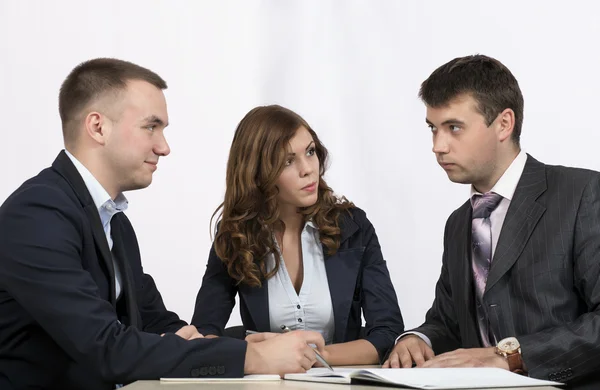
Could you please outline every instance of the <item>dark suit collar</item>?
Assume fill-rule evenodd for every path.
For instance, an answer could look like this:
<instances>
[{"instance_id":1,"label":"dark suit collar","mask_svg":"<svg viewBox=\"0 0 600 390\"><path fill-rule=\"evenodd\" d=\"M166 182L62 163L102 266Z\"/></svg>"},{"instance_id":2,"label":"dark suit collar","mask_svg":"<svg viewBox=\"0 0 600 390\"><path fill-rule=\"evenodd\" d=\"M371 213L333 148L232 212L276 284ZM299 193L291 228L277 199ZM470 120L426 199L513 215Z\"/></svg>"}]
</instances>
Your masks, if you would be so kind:
<instances>
[{"instance_id":1,"label":"dark suit collar","mask_svg":"<svg viewBox=\"0 0 600 390\"><path fill-rule=\"evenodd\" d=\"M339 218L340 234L341 234L340 241L340 246L359 230L359 226L354 220L351 214L351 210L348 211L342 210Z\"/></svg>"},{"instance_id":2,"label":"dark suit collar","mask_svg":"<svg viewBox=\"0 0 600 390\"><path fill-rule=\"evenodd\" d=\"M513 198L507 211L493 259L486 286L486 294L514 264L520 255L539 220L545 211L545 206L536 201L547 189L545 165L528 155L526 164Z\"/></svg>"},{"instance_id":3,"label":"dark suit collar","mask_svg":"<svg viewBox=\"0 0 600 390\"><path fill-rule=\"evenodd\" d=\"M52 165L52 168L55 170L68 182L75 192L82 205L86 206L90 204L94 205L92 197L84 181L71 160L67 155L63 149L58 155Z\"/></svg>"},{"instance_id":4,"label":"dark suit collar","mask_svg":"<svg viewBox=\"0 0 600 390\"><path fill-rule=\"evenodd\" d=\"M461 287L457 293L457 298L454 302L460 302L460 308L456 309L465 314L456 314L461 318L465 318L464 323L461 323L460 329L462 345L466 348L480 347L479 335L477 321L475 314L475 302L473 278L471 263L471 232L472 208L470 200L467 200L459 209L455 211L457 223L447 227L447 236L444 240L449 244L445 247L446 255L446 266L449 270L449 275L456 275L457 280L456 285ZM456 267L458 268L455 272L451 269Z\"/></svg>"},{"instance_id":5,"label":"dark suit collar","mask_svg":"<svg viewBox=\"0 0 600 390\"><path fill-rule=\"evenodd\" d=\"M105 233L100 218L98 210L88 189L87 188L83 179L70 159L63 149L52 164L52 168L62 176L69 184L75 193L84 209L86 215L90 222L95 242L101 256L103 263L106 267L109 275L110 289L110 300L113 305L116 305L114 268L111 255Z\"/></svg>"}]
</instances>

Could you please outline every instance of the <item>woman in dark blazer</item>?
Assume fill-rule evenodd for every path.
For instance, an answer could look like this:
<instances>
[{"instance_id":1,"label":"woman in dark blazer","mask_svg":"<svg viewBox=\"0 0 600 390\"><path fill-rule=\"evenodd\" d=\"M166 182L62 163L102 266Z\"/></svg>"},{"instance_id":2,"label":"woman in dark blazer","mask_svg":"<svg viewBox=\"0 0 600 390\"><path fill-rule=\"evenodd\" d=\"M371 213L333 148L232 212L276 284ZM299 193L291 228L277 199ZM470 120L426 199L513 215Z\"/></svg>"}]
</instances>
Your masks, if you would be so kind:
<instances>
[{"instance_id":1,"label":"woman in dark blazer","mask_svg":"<svg viewBox=\"0 0 600 390\"><path fill-rule=\"evenodd\" d=\"M344 198L336 196L323 179L327 162L327 151L309 125L298 114L279 106L274 105L254 108L242 119L235 133L228 160L225 199L214 214L221 213L216 236L210 252L207 267L197 299L192 322L204 336L221 336L235 304L235 296L239 293L241 318L245 329L261 332L278 332L283 324L294 330L315 330L321 332L327 344L324 358L333 365L374 364L380 362L404 327L395 292L373 227L363 211ZM367 321L363 330L361 312Z\"/></svg>"}]
</instances>

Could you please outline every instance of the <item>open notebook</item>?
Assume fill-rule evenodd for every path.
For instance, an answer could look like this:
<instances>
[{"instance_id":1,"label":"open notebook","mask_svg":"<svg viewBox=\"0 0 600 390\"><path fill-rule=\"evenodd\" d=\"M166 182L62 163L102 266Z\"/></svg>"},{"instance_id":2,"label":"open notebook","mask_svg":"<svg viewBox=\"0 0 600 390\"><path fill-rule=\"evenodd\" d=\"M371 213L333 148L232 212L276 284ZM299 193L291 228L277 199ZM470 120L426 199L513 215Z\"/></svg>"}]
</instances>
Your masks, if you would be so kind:
<instances>
[{"instance_id":1,"label":"open notebook","mask_svg":"<svg viewBox=\"0 0 600 390\"><path fill-rule=\"evenodd\" d=\"M554 386L560 386L562 383L534 379L497 368L423 368L401 369L383 369L379 368L367 369L335 368L333 372L323 368L314 368L303 374L286 374L284 379L291 380L349 384L358 381L369 381L393 386L418 389L429 389L433 390L454 389L500 388L519 387Z\"/></svg>"}]
</instances>

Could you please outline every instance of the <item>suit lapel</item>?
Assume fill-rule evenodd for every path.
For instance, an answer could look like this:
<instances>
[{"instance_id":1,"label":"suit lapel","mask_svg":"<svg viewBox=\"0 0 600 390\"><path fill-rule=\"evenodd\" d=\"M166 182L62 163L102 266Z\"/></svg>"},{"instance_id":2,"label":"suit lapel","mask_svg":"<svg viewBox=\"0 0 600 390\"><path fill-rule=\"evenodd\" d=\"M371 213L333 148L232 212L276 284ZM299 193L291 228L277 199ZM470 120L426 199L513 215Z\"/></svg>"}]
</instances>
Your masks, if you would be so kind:
<instances>
[{"instance_id":1,"label":"suit lapel","mask_svg":"<svg viewBox=\"0 0 600 390\"><path fill-rule=\"evenodd\" d=\"M268 291L268 280L264 280L261 287L252 287L242 284L239 287L240 298L244 300L249 313L255 325L256 329L249 329L261 332L270 332L271 330L270 325Z\"/></svg>"},{"instance_id":2,"label":"suit lapel","mask_svg":"<svg viewBox=\"0 0 600 390\"><path fill-rule=\"evenodd\" d=\"M124 297L126 301L127 316L129 320L129 326L140 329L141 327L141 319L137 303L135 287L132 271L128 261L128 257L124 242L124 236L123 219L126 218L121 211L113 216L111 223L111 234L113 238L113 251L118 265L121 271L121 285Z\"/></svg>"},{"instance_id":3,"label":"suit lapel","mask_svg":"<svg viewBox=\"0 0 600 390\"><path fill-rule=\"evenodd\" d=\"M110 301L113 306L116 306L115 286L115 276L112 258L98 211L84 181L70 159L63 150L61 151L52 165L52 168L58 172L72 187L83 207L91 226L96 247L102 262L107 269L110 286Z\"/></svg>"},{"instance_id":4,"label":"suit lapel","mask_svg":"<svg viewBox=\"0 0 600 390\"><path fill-rule=\"evenodd\" d=\"M522 252L534 229L545 210L544 206L536 202L537 198L547 189L545 173L545 165L528 156L524 170L506 215L494 255L486 286L485 294L489 291L515 263Z\"/></svg>"},{"instance_id":5,"label":"suit lapel","mask_svg":"<svg viewBox=\"0 0 600 390\"><path fill-rule=\"evenodd\" d=\"M364 248L359 248L347 249L345 244L348 239L358 231L358 226L350 216L346 214L342 214L340 222L341 235L340 242L340 249L332 256L327 255L327 248L323 245L323 250L326 270L329 288L334 314L334 334L333 343L339 343L345 341L348 318L355 292L357 278L359 273Z\"/></svg>"},{"instance_id":6,"label":"suit lapel","mask_svg":"<svg viewBox=\"0 0 600 390\"><path fill-rule=\"evenodd\" d=\"M459 212L457 227L450 233L448 249L454 247L453 242L457 243L455 252L448 254L448 262L447 266L450 277L454 274L456 279L456 283L452 283L453 286L461 286L457 292L458 296L455 300L456 314L459 321L464 318L465 322L460 324L462 343L464 347L476 347L480 346L475 313L475 306L473 277L471 263L471 230L472 208L469 200ZM458 272L453 272L453 267L457 267ZM457 263L453 264L451 259L456 259Z\"/></svg>"}]
</instances>

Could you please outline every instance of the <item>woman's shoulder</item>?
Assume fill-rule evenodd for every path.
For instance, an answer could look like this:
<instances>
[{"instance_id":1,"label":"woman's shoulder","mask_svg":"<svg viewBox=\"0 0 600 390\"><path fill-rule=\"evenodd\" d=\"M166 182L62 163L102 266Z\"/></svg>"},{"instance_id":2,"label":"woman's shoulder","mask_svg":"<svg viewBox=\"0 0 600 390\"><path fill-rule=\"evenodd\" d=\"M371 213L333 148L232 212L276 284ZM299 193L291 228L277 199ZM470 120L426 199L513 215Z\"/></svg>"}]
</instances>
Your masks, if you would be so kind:
<instances>
[{"instance_id":1,"label":"woman's shoulder","mask_svg":"<svg viewBox=\"0 0 600 390\"><path fill-rule=\"evenodd\" d=\"M353 206L349 208L341 211L340 216L340 227L342 230L347 229L365 228L371 224L367 217L366 213L363 209Z\"/></svg>"}]
</instances>

